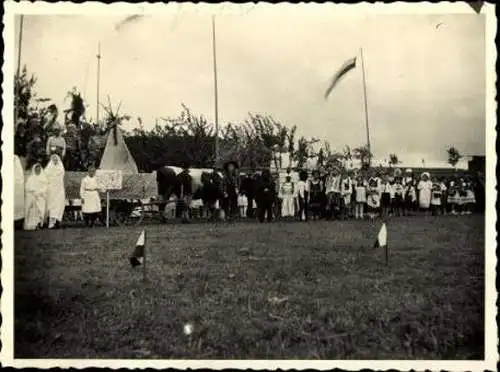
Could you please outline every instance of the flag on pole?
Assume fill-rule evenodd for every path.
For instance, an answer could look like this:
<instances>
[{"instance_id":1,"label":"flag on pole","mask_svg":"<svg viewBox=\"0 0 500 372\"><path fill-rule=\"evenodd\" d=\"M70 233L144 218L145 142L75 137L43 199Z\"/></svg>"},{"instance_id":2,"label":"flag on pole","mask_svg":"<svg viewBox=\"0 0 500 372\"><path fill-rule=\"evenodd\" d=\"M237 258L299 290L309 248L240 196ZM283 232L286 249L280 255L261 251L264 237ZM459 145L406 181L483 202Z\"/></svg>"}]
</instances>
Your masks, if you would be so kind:
<instances>
[{"instance_id":1,"label":"flag on pole","mask_svg":"<svg viewBox=\"0 0 500 372\"><path fill-rule=\"evenodd\" d=\"M374 247L375 248L383 247L387 247L387 230L386 223L383 223L381 228L378 234L377 239L375 242Z\"/></svg>"},{"instance_id":2,"label":"flag on pole","mask_svg":"<svg viewBox=\"0 0 500 372\"><path fill-rule=\"evenodd\" d=\"M356 61L357 57L354 57L354 58L347 60L336 73L334 76L330 85L326 91L324 97L326 100L329 95L333 89L343 76L352 69L356 67Z\"/></svg>"},{"instance_id":3,"label":"flag on pole","mask_svg":"<svg viewBox=\"0 0 500 372\"><path fill-rule=\"evenodd\" d=\"M133 268L134 267L141 265L144 261L145 238L145 231L143 230L140 235L136 243L136 246L133 254L130 258L130 262Z\"/></svg>"}]
</instances>

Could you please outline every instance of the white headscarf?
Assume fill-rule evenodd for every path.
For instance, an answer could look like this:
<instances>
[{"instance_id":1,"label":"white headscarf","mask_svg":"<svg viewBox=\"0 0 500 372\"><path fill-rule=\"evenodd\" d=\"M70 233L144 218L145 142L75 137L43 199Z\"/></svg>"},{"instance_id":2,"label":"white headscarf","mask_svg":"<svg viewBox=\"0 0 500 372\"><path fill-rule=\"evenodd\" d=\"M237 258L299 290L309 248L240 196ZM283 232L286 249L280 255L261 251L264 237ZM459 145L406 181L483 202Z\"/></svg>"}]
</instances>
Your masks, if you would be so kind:
<instances>
[{"instance_id":1,"label":"white headscarf","mask_svg":"<svg viewBox=\"0 0 500 372\"><path fill-rule=\"evenodd\" d=\"M47 187L47 179L44 173L43 168L40 163L35 163L32 167L29 174L26 179L25 186L25 190L28 192L34 192L38 193L45 192ZM35 173L35 169L37 166L40 167L40 173L38 174Z\"/></svg>"},{"instance_id":2,"label":"white headscarf","mask_svg":"<svg viewBox=\"0 0 500 372\"><path fill-rule=\"evenodd\" d=\"M422 179L425 175L430 181L430 173L428 172L423 172L421 176Z\"/></svg>"},{"instance_id":3,"label":"white headscarf","mask_svg":"<svg viewBox=\"0 0 500 372\"><path fill-rule=\"evenodd\" d=\"M50 158L50 160L45 169L45 175L47 179L48 184L50 185L55 181L59 181L60 179L64 179L65 170L61 160L59 156L56 154L52 154Z\"/></svg>"}]
</instances>

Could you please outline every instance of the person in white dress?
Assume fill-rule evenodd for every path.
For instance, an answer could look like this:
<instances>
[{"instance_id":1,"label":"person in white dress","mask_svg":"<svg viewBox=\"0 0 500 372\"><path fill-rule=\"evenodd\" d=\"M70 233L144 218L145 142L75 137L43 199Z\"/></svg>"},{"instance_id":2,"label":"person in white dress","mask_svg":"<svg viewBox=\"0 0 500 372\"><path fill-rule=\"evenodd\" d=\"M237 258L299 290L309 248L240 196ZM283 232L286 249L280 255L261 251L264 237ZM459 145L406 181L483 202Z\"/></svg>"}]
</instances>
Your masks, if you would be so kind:
<instances>
[{"instance_id":1,"label":"person in white dress","mask_svg":"<svg viewBox=\"0 0 500 372\"><path fill-rule=\"evenodd\" d=\"M295 205L294 200L295 190L295 186L291 179L291 176L286 176L285 181L281 186L279 196L282 201L281 217L285 218L294 217L295 215Z\"/></svg>"},{"instance_id":2,"label":"person in white dress","mask_svg":"<svg viewBox=\"0 0 500 372\"><path fill-rule=\"evenodd\" d=\"M241 193L238 195L238 199L237 201L240 214L241 219L242 218L246 218L247 216L248 200L247 196Z\"/></svg>"},{"instance_id":3,"label":"person in white dress","mask_svg":"<svg viewBox=\"0 0 500 372\"><path fill-rule=\"evenodd\" d=\"M21 223L25 216L25 198L24 181L25 183L24 175L24 171L23 166L19 157L15 154L14 159L15 185L14 194L14 221L17 222L19 221L19 227L22 227Z\"/></svg>"},{"instance_id":4,"label":"person in white dress","mask_svg":"<svg viewBox=\"0 0 500 372\"><path fill-rule=\"evenodd\" d=\"M363 177L359 174L356 181L355 192L356 203L355 206L355 218L358 219L363 219L364 217L364 208L366 201L366 188L367 184Z\"/></svg>"},{"instance_id":5,"label":"person in white dress","mask_svg":"<svg viewBox=\"0 0 500 372\"><path fill-rule=\"evenodd\" d=\"M62 162L60 158L57 154L53 154L50 159L50 160L45 169L45 175L47 179L47 211L49 219L49 229L60 226L64 213L66 202L64 182L65 170Z\"/></svg>"},{"instance_id":6,"label":"person in white dress","mask_svg":"<svg viewBox=\"0 0 500 372\"><path fill-rule=\"evenodd\" d=\"M98 216L102 212L101 201L99 191L99 186L97 180L95 176L96 170L94 166L90 166L88 170L88 175L83 178L81 182L80 192L80 196L82 201L82 211L86 223L88 227L93 227Z\"/></svg>"},{"instance_id":7,"label":"person in white dress","mask_svg":"<svg viewBox=\"0 0 500 372\"><path fill-rule=\"evenodd\" d=\"M432 191L432 183L430 179L430 175L428 172L424 172L422 175L417 187L419 195L419 206L421 210L428 211L430 207Z\"/></svg>"},{"instance_id":8,"label":"person in white dress","mask_svg":"<svg viewBox=\"0 0 500 372\"><path fill-rule=\"evenodd\" d=\"M42 168L41 164L37 163L33 165L33 166L29 175L27 176L25 184L25 211L24 230L35 230L39 228L42 228L44 223L46 210L46 203L47 181Z\"/></svg>"}]
</instances>

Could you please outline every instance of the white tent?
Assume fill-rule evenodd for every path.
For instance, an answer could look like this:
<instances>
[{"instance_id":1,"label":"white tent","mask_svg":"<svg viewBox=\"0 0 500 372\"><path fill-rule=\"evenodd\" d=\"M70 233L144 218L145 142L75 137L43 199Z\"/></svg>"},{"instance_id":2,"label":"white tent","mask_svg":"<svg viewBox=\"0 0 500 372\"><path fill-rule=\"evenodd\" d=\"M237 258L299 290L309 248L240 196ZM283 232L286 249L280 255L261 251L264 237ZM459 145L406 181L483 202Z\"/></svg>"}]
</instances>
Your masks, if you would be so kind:
<instances>
[{"instance_id":1,"label":"white tent","mask_svg":"<svg viewBox=\"0 0 500 372\"><path fill-rule=\"evenodd\" d=\"M106 145L101 161L99 169L104 170L120 170L124 173L139 173L137 165L125 142L121 130L117 129L115 130L110 130L106 141ZM115 140L115 133L116 131L116 143Z\"/></svg>"}]
</instances>

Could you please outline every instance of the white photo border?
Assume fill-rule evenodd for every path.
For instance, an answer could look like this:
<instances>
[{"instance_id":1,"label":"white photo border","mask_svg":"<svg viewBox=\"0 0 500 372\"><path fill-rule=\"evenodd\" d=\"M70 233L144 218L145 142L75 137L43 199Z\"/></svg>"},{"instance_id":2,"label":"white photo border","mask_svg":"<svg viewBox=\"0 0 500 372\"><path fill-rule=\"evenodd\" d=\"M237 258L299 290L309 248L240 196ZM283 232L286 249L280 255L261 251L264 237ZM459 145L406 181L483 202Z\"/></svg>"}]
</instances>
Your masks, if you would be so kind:
<instances>
[{"instance_id":1,"label":"white photo border","mask_svg":"<svg viewBox=\"0 0 500 372\"><path fill-rule=\"evenodd\" d=\"M497 25L494 4L484 3L480 15L486 17L486 176L485 275L485 359L481 361L368 360L293 361L289 360L195 360L67 359L15 359L13 347L14 327L13 303L14 299L13 246L13 182L3 182L2 197L2 263L1 282L3 289L1 300L1 313L2 317L1 334L2 347L0 361L2 365L19 368L32 367L40 368L63 367L83 368L88 367L127 368L223 369L227 368L244 369L316 369L321 370L339 368L346 370L356 370L368 368L374 370L423 370L472 371L495 370L498 360L498 329L496 321L497 310L496 269L496 164L497 160L495 147L496 135L496 53L495 41ZM21 14L79 14L84 15L107 14L156 14L177 12L230 13L247 13L258 7L291 7L298 12L317 11L317 7L328 6L333 4L298 4L282 3L278 4L258 3L234 4L228 2L215 5L204 3L145 3L131 4L123 2L108 5L97 2L89 2L78 4L67 2L49 3L41 1L15 3L10 1L4 3L5 12L3 18L4 25L3 40L5 45L3 70L3 111L2 148L3 160L1 172L3 181L12 179L14 166L13 126L8 124L13 122L13 82L15 59L15 43L14 16ZM387 4L379 3L335 4L339 11L348 15L363 12L374 14L473 14L474 10L466 2L414 3L399 2Z\"/></svg>"}]
</instances>

